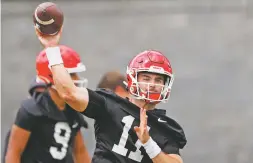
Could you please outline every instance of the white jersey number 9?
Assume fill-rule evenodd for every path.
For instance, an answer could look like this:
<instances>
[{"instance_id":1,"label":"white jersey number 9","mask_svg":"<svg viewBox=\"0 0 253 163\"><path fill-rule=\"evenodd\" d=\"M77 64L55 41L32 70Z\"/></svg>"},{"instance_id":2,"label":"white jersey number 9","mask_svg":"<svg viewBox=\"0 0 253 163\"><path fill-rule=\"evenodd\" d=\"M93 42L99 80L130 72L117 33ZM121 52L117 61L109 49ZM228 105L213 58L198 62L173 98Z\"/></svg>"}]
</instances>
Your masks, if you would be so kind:
<instances>
[{"instance_id":1,"label":"white jersey number 9","mask_svg":"<svg viewBox=\"0 0 253 163\"><path fill-rule=\"evenodd\" d=\"M71 129L69 125L67 123L63 122L59 122L55 124L54 133L54 138L56 142L62 145L62 147L59 151L57 147L51 146L49 150L51 154L54 159L60 160L64 159L67 153L68 143L70 139L71 133ZM63 135L61 135L62 130L63 131L66 133Z\"/></svg>"}]
</instances>

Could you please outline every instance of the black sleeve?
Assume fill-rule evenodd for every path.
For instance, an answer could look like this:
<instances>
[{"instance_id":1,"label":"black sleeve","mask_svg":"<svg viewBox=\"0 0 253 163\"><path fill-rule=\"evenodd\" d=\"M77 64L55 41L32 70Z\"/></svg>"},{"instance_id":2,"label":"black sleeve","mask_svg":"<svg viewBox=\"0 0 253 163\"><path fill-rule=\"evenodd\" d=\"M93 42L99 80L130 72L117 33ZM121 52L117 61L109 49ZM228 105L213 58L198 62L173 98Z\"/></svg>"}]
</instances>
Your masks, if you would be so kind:
<instances>
[{"instance_id":1,"label":"black sleeve","mask_svg":"<svg viewBox=\"0 0 253 163\"><path fill-rule=\"evenodd\" d=\"M106 113L106 102L105 97L104 97L101 95L97 93L96 92L89 89L86 90L88 90L89 98L89 102L87 107L84 112L81 113L90 118L91 118L95 119L102 116Z\"/></svg>"},{"instance_id":2,"label":"black sleeve","mask_svg":"<svg viewBox=\"0 0 253 163\"><path fill-rule=\"evenodd\" d=\"M179 146L175 143L173 143L167 142L163 149L162 150L164 153L169 154L176 154L180 155L179 148Z\"/></svg>"},{"instance_id":3,"label":"black sleeve","mask_svg":"<svg viewBox=\"0 0 253 163\"><path fill-rule=\"evenodd\" d=\"M15 125L17 125L17 126L26 130L31 131L36 122L36 116L33 115L27 112L25 108L22 107L18 110L15 121Z\"/></svg>"}]
</instances>

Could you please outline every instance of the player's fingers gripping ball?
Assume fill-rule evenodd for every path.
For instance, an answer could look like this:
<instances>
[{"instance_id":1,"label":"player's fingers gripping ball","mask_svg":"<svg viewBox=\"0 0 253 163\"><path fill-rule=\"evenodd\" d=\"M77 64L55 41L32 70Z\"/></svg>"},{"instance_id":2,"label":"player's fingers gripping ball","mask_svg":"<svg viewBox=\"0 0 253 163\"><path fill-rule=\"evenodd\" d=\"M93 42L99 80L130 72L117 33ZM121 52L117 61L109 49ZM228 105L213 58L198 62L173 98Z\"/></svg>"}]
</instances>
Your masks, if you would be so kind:
<instances>
[{"instance_id":1,"label":"player's fingers gripping ball","mask_svg":"<svg viewBox=\"0 0 253 163\"><path fill-rule=\"evenodd\" d=\"M35 30L36 34L40 42L44 48L51 47L59 46L57 45L59 44L62 32L62 28L57 34L52 36L48 35L44 35L40 33L36 28Z\"/></svg>"}]
</instances>

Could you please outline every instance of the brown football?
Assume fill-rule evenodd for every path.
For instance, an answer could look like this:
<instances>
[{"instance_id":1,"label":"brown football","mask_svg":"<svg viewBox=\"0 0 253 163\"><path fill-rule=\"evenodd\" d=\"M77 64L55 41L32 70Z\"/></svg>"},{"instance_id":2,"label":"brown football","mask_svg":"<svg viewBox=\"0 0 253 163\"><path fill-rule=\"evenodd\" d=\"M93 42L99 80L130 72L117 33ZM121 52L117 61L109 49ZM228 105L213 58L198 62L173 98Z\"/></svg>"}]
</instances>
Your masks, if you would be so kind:
<instances>
[{"instance_id":1,"label":"brown football","mask_svg":"<svg viewBox=\"0 0 253 163\"><path fill-rule=\"evenodd\" d=\"M53 35L57 34L60 30L63 24L64 17L63 13L59 7L55 4L51 2L46 2L37 6L37 7L34 12L33 17L33 21L36 28L42 33L46 35Z\"/></svg>"}]
</instances>

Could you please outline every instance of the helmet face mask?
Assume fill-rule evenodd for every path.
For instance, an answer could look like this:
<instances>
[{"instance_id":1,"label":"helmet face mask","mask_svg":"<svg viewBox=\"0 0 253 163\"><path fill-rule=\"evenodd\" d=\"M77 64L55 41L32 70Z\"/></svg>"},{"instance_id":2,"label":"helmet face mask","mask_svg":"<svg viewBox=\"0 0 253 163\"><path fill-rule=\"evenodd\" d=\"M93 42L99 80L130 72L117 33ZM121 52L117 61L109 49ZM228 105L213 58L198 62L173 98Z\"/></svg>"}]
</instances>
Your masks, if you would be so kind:
<instances>
[{"instance_id":1,"label":"helmet face mask","mask_svg":"<svg viewBox=\"0 0 253 163\"><path fill-rule=\"evenodd\" d=\"M86 88L88 84L88 80L85 78L81 78L78 80L73 80L74 83L76 87L81 87Z\"/></svg>"},{"instance_id":2,"label":"helmet face mask","mask_svg":"<svg viewBox=\"0 0 253 163\"><path fill-rule=\"evenodd\" d=\"M169 60L163 55L159 52L155 51L145 51L139 54L132 60L127 68L127 77L128 81L127 85L129 92L134 98L139 99L145 100L146 103L151 103L156 104L160 102L167 102L169 98L171 90L172 85L174 80L174 77L172 73L172 69L170 65ZM163 77L163 82L161 83L162 82L148 81L150 80L145 81L139 80L138 76L143 73L145 73L152 78L152 76L158 76Z\"/></svg>"},{"instance_id":3,"label":"helmet face mask","mask_svg":"<svg viewBox=\"0 0 253 163\"><path fill-rule=\"evenodd\" d=\"M85 66L81 61L79 54L75 51L69 47L63 45L59 45L62 57L64 64L64 66L69 73L71 76L71 74L75 74L86 71L86 67ZM50 83L52 86L53 89L54 87L54 85L53 76L49 67L48 68L49 63L47 58L45 50L41 51L43 52L40 52L36 59L36 65L37 73L37 77L44 81L44 82L48 84ZM78 76L78 78L74 80L72 77L72 79L75 85L79 86L80 87L87 87L88 80L84 78L79 78Z\"/></svg>"}]
</instances>

